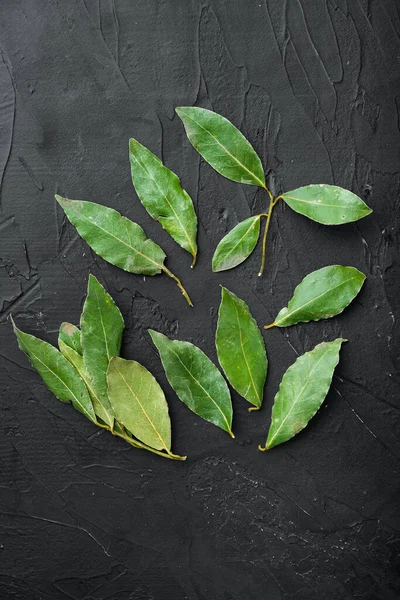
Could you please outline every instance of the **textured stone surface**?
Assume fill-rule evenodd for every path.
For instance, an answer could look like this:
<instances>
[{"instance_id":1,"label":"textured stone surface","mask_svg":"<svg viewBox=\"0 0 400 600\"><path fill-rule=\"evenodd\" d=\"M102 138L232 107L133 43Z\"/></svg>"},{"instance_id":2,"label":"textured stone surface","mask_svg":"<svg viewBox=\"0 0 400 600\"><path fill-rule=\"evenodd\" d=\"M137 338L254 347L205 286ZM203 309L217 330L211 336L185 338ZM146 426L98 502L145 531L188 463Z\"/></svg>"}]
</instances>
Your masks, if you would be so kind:
<instances>
[{"instance_id":1,"label":"textured stone surface","mask_svg":"<svg viewBox=\"0 0 400 600\"><path fill-rule=\"evenodd\" d=\"M0 479L1 543L0 595L3 600L262 600L394 600L400 596L398 507L400 443L399 346L399 302L400 12L397 0L209 0L70 0L4 0L0 4L0 328L1 429ZM129 448L51 396L18 348L8 318L11 311L22 329L54 342L60 321L78 322L89 271L106 284L127 321L122 356L139 360L154 373L166 391L173 421L174 450L190 455L186 463L173 463ZM150 327L195 343L215 360L214 336L221 283L247 301L259 324L269 323L307 272L333 263L352 264L369 277L359 297L342 315L329 321L264 332L270 364L263 410L248 414L246 402L233 393L235 440L188 411L171 392L146 330ZM265 209L266 196L259 189L228 182L203 163L188 142L173 107L193 103L223 113L245 132L263 159L270 186L275 193L309 183L329 182L352 189L373 208L374 214L358 223L336 228L322 227L278 205L272 226L266 275L258 279L259 251L237 270L213 275L210 262L216 244L230 228L256 210ZM122 272L93 255L56 207L54 192L109 205L136 221L168 251L168 266L181 276L196 306L190 310L172 281L163 276L143 278ZM325 405L306 430L291 442L262 455L256 446L265 440L271 405L282 373L298 354L338 335L349 338ZM128 137L132 135L158 154L179 176L194 200L199 219L199 261L192 272L189 258L145 212L131 186L128 156Z\"/></svg>"}]
</instances>

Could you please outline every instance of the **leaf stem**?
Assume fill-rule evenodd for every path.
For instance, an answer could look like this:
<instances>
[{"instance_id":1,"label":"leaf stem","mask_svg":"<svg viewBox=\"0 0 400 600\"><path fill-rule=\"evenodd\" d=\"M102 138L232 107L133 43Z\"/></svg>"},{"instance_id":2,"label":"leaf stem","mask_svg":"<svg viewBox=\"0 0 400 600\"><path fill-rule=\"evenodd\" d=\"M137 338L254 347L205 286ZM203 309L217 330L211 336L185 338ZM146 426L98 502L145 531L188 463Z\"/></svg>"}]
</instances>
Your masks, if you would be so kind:
<instances>
[{"instance_id":1,"label":"leaf stem","mask_svg":"<svg viewBox=\"0 0 400 600\"><path fill-rule=\"evenodd\" d=\"M264 452L269 450L268 446L266 444L264 447L260 445L258 446L258 450L260 450L262 452Z\"/></svg>"},{"instance_id":2,"label":"leaf stem","mask_svg":"<svg viewBox=\"0 0 400 600\"><path fill-rule=\"evenodd\" d=\"M161 267L164 272L176 282L182 293L189 305L193 307L193 304L190 297L179 278L172 273L168 268L163 265L162 267Z\"/></svg>"},{"instance_id":3,"label":"leaf stem","mask_svg":"<svg viewBox=\"0 0 400 600\"><path fill-rule=\"evenodd\" d=\"M235 436L231 430L228 431L229 435L233 438L231 439L235 439Z\"/></svg>"},{"instance_id":4,"label":"leaf stem","mask_svg":"<svg viewBox=\"0 0 400 600\"><path fill-rule=\"evenodd\" d=\"M250 412L260 410L261 406L252 406L248 408L249 413Z\"/></svg>"},{"instance_id":5,"label":"leaf stem","mask_svg":"<svg viewBox=\"0 0 400 600\"><path fill-rule=\"evenodd\" d=\"M164 458L181 461L186 460L187 457L185 456L176 455L169 451L167 453L155 449L142 443L137 440L130 437L126 434L121 433L115 430L111 430L109 426L97 423L98 426L111 432L114 436L119 437L127 442L132 446L136 448L141 449L147 450L155 454Z\"/></svg>"},{"instance_id":6,"label":"leaf stem","mask_svg":"<svg viewBox=\"0 0 400 600\"><path fill-rule=\"evenodd\" d=\"M264 271L266 258L266 246L269 229L272 215L273 208L279 200L280 196L275 199L269 190L265 186L265 188L268 193L270 197L270 203L269 210L267 215L264 214L260 216L266 216L267 219L263 236L262 245L262 256L260 270L257 276L261 277Z\"/></svg>"},{"instance_id":7,"label":"leaf stem","mask_svg":"<svg viewBox=\"0 0 400 600\"><path fill-rule=\"evenodd\" d=\"M272 323L268 325L266 325L262 328L266 329L269 329L275 326L275 322Z\"/></svg>"}]
</instances>

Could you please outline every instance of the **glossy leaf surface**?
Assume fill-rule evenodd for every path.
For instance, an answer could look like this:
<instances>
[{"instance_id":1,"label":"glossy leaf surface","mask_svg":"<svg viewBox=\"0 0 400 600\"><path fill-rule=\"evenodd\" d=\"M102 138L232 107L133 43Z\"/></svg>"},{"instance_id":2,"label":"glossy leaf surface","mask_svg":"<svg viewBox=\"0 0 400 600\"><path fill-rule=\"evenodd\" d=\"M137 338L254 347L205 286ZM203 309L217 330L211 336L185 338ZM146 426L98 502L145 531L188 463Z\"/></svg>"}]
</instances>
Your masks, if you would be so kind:
<instances>
[{"instance_id":1,"label":"glossy leaf surface","mask_svg":"<svg viewBox=\"0 0 400 600\"><path fill-rule=\"evenodd\" d=\"M160 159L144 146L134 139L130 139L130 157L132 181L141 202L153 219L157 220L178 244L193 256L193 264L195 263L197 254L197 244L196 240L197 230L197 219L191 198L183 188L177 175L164 166Z\"/></svg>"},{"instance_id":2,"label":"glossy leaf surface","mask_svg":"<svg viewBox=\"0 0 400 600\"><path fill-rule=\"evenodd\" d=\"M172 340L157 331L149 330L152 339L159 353L168 381L182 402L195 413L199 416L226 431L234 438L231 428L232 424L232 407L229 389L222 375L206 355L196 346L188 342Z\"/></svg>"},{"instance_id":3,"label":"glossy leaf surface","mask_svg":"<svg viewBox=\"0 0 400 600\"><path fill-rule=\"evenodd\" d=\"M124 325L121 313L112 298L94 276L90 273L89 278L87 295L84 305L81 318L81 330L84 365L94 393L108 413L113 416L113 411L107 394L107 371L109 362L113 356L119 356Z\"/></svg>"},{"instance_id":4,"label":"glossy leaf surface","mask_svg":"<svg viewBox=\"0 0 400 600\"><path fill-rule=\"evenodd\" d=\"M286 204L293 210L319 223L327 225L338 225L358 220L373 212L358 196L351 192L340 187L324 184L313 184L296 189L285 193L281 195Z\"/></svg>"},{"instance_id":5,"label":"glossy leaf surface","mask_svg":"<svg viewBox=\"0 0 400 600\"><path fill-rule=\"evenodd\" d=\"M123 425L138 439L155 449L170 452L171 444L171 426L167 403L163 391L151 373L144 367L135 361L115 357L110 360L107 377L109 397L119 422Z\"/></svg>"},{"instance_id":6,"label":"glossy leaf surface","mask_svg":"<svg viewBox=\"0 0 400 600\"><path fill-rule=\"evenodd\" d=\"M44 382L58 399L64 402L71 402L75 408L92 421L96 422L96 418L89 393L84 383L75 369L65 357L54 347L50 344L32 335L23 332L16 327L13 322L14 331L17 337L19 346L22 351L26 353L33 367L38 371Z\"/></svg>"},{"instance_id":7,"label":"glossy leaf surface","mask_svg":"<svg viewBox=\"0 0 400 600\"><path fill-rule=\"evenodd\" d=\"M56 199L64 211L70 222L74 225L81 236L100 257L123 270L137 274L148 275L155 275L161 272L166 255L162 249L154 242L146 237L145 233L141 227L128 219L115 210L95 203L77 200L70 200L56 195Z\"/></svg>"},{"instance_id":8,"label":"glossy leaf surface","mask_svg":"<svg viewBox=\"0 0 400 600\"><path fill-rule=\"evenodd\" d=\"M279 312L273 324L269 326L285 327L301 322L316 321L329 318L339 314L345 309L358 294L365 280L365 275L354 267L331 265L315 271L306 276L299 285L295 288L293 296L286 307Z\"/></svg>"},{"instance_id":9,"label":"glossy leaf surface","mask_svg":"<svg viewBox=\"0 0 400 600\"><path fill-rule=\"evenodd\" d=\"M234 389L249 402L258 408L262 405L263 393L267 372L267 358L263 339L260 331L246 303L224 287L222 287L221 301L216 334L216 347L219 361L228 380Z\"/></svg>"},{"instance_id":10,"label":"glossy leaf surface","mask_svg":"<svg viewBox=\"0 0 400 600\"><path fill-rule=\"evenodd\" d=\"M212 261L212 268L214 272L224 271L232 268L240 264L246 260L255 248L259 237L260 229L260 218L258 215L249 218L241 222L232 229L219 243L215 251Z\"/></svg>"},{"instance_id":11,"label":"glossy leaf surface","mask_svg":"<svg viewBox=\"0 0 400 600\"><path fill-rule=\"evenodd\" d=\"M67 322L63 322L60 327L59 334L59 339L61 340L68 346L77 352L77 353L82 355L81 333L78 327L72 324Z\"/></svg>"},{"instance_id":12,"label":"glossy leaf surface","mask_svg":"<svg viewBox=\"0 0 400 600\"><path fill-rule=\"evenodd\" d=\"M265 177L260 159L248 141L238 129L228 120L222 116L212 111L197 107L180 107L175 110L183 123L189 140L193 146L212 167L223 176L236 182L265 187Z\"/></svg>"},{"instance_id":13,"label":"glossy leaf surface","mask_svg":"<svg viewBox=\"0 0 400 600\"><path fill-rule=\"evenodd\" d=\"M331 342L324 342L316 346L313 350L302 355L287 370L282 379L278 392L275 397L272 413L271 423L265 447L258 449L267 450L290 439L307 426L308 422L316 413L322 404L329 390L335 368L338 364L341 345L347 340L339 338Z\"/></svg>"}]
</instances>

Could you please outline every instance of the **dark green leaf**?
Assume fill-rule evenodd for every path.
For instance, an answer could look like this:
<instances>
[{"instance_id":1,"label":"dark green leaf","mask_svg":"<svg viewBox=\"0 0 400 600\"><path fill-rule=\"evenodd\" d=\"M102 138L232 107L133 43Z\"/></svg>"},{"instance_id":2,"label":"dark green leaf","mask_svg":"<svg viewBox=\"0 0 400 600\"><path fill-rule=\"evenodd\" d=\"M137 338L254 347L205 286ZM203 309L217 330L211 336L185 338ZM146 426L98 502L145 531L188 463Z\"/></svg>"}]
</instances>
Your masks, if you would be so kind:
<instances>
[{"instance_id":1,"label":"dark green leaf","mask_svg":"<svg viewBox=\"0 0 400 600\"><path fill-rule=\"evenodd\" d=\"M140 200L152 218L160 222L162 226L178 244L193 256L193 266L196 262L197 250L196 236L197 232L197 219L191 198L181 186L179 177L162 164L158 157L134 139L130 139L130 157L132 181Z\"/></svg>"},{"instance_id":2,"label":"dark green leaf","mask_svg":"<svg viewBox=\"0 0 400 600\"><path fill-rule=\"evenodd\" d=\"M112 418L114 413L107 394L107 370L110 359L115 356L119 356L124 325L123 317L112 298L94 276L90 274L89 278L87 296L85 301L81 318L81 329L84 365L94 393L110 417L106 422L112 426Z\"/></svg>"},{"instance_id":3,"label":"dark green leaf","mask_svg":"<svg viewBox=\"0 0 400 600\"><path fill-rule=\"evenodd\" d=\"M60 327L59 334L59 339L61 340L68 346L74 350L79 354L82 355L81 334L79 328L72 324L67 322L63 322Z\"/></svg>"},{"instance_id":4,"label":"dark green leaf","mask_svg":"<svg viewBox=\"0 0 400 600\"><path fill-rule=\"evenodd\" d=\"M288 305L279 312L273 323L265 328L269 328L273 326L284 327L303 322L316 321L332 317L341 313L359 293L365 279L365 275L354 267L331 265L315 271L306 276L303 280L295 289L293 296Z\"/></svg>"},{"instance_id":5,"label":"dark green leaf","mask_svg":"<svg viewBox=\"0 0 400 600\"><path fill-rule=\"evenodd\" d=\"M216 345L219 362L228 380L234 389L256 408L260 408L263 398L263 393L267 372L267 358L263 338L255 320L252 316L246 303L223 286L216 335Z\"/></svg>"},{"instance_id":6,"label":"dark green leaf","mask_svg":"<svg viewBox=\"0 0 400 600\"><path fill-rule=\"evenodd\" d=\"M288 369L282 379L278 392L275 397L272 413L271 423L265 447L259 447L260 450L267 450L289 440L306 427L309 421L315 414L322 404L329 390L335 368L338 364L341 345L347 340L339 338L331 342L324 342L316 346L313 350L302 355Z\"/></svg>"},{"instance_id":7,"label":"dark green leaf","mask_svg":"<svg viewBox=\"0 0 400 600\"><path fill-rule=\"evenodd\" d=\"M212 267L214 272L224 271L232 268L240 264L246 260L255 248L259 237L260 229L260 216L258 215L249 218L241 222L232 229L219 243L215 251L212 262Z\"/></svg>"},{"instance_id":8,"label":"dark green leaf","mask_svg":"<svg viewBox=\"0 0 400 600\"><path fill-rule=\"evenodd\" d=\"M360 198L353 193L340 187L324 184L315 184L302 187L292 191L287 192L281 195L286 204L295 211L319 223L327 225L338 225L358 220L373 212Z\"/></svg>"},{"instance_id":9,"label":"dark green leaf","mask_svg":"<svg viewBox=\"0 0 400 600\"><path fill-rule=\"evenodd\" d=\"M183 123L189 140L193 146L214 169L222 175L234 181L257 186L265 188L265 177L260 159L250 144L240 131L227 119L212 111L196 107L181 107L175 109Z\"/></svg>"},{"instance_id":10,"label":"dark green leaf","mask_svg":"<svg viewBox=\"0 0 400 600\"><path fill-rule=\"evenodd\" d=\"M56 195L56 199L64 211L70 222L74 225L81 236L95 252L105 260L128 272L146 275L155 275L164 270L163 265L166 256L163 250L155 243L146 237L145 233L141 227L114 210L91 202L67 199Z\"/></svg>"},{"instance_id":11,"label":"dark green leaf","mask_svg":"<svg viewBox=\"0 0 400 600\"><path fill-rule=\"evenodd\" d=\"M26 353L32 365L38 372L45 383L57 398L64 402L71 402L75 408L92 421L96 423L96 418L89 393L84 383L74 368L70 363L58 350L48 343L32 335L23 332L17 328L13 322L14 331L17 337L19 346L22 351Z\"/></svg>"},{"instance_id":12,"label":"dark green leaf","mask_svg":"<svg viewBox=\"0 0 400 600\"><path fill-rule=\"evenodd\" d=\"M135 361L114 357L110 362L107 376L109 397L114 408L118 421L124 425L137 438L149 446L158 450L164 450L170 454L171 442L171 428L168 407L163 391L151 373L141 365Z\"/></svg>"},{"instance_id":13,"label":"dark green leaf","mask_svg":"<svg viewBox=\"0 0 400 600\"><path fill-rule=\"evenodd\" d=\"M180 399L196 414L226 431L234 438L231 428L232 424L232 405L228 387L220 372L204 353L197 347L190 343L170 339L159 332L149 330L152 340L158 350L168 381Z\"/></svg>"}]
</instances>

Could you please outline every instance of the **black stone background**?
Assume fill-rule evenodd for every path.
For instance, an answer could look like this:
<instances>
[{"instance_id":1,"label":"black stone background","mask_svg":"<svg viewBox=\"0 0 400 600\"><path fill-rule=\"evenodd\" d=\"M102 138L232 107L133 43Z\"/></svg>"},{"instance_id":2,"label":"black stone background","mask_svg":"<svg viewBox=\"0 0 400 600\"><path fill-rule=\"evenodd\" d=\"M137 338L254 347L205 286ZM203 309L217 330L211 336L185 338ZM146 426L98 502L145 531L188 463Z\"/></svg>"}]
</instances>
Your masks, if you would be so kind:
<instances>
[{"instance_id":1,"label":"black stone background","mask_svg":"<svg viewBox=\"0 0 400 600\"><path fill-rule=\"evenodd\" d=\"M397 248L399 233L400 4L394 0L68 0L1 0L0 5L0 145L1 203L0 226L1 511L0 596L2 600L253 600L399 599L399 380L396 371L399 361L399 266ZM61 321L78 323L89 272L96 274L116 300L126 321L122 356L137 359L153 372L166 391L173 424L173 448L189 456L187 463L175 463L128 447L52 396L18 349L8 318L11 311L22 329L55 343ZM263 410L249 415L246 402L233 393L235 439L189 412L169 387L146 330L150 327L198 345L215 361L214 336L221 283L246 300L261 327L288 301L294 287L309 271L334 263L355 265L369 276L361 294L346 312L333 320L264 332L270 365ZM202 161L187 140L173 107L196 104L225 114L247 135L264 161L270 187L276 192L314 182L335 183L359 193L375 212L358 223L328 228L309 221L280 204L273 219L266 276L258 279L259 250L239 269L213 275L210 260L218 242L237 222L266 207L263 190L228 182ZM122 272L96 257L68 224L54 201L54 192L102 203L139 222L168 253L168 267L181 276L196 305L190 310L172 281L164 276L144 278ZM327 401L306 430L288 443L265 454L256 447L265 440L273 398L283 373L299 354L337 336L348 337ZM127 138L137 137L178 173L194 201L199 219L199 263L192 272L189 258L146 213L131 187Z\"/></svg>"}]
</instances>

